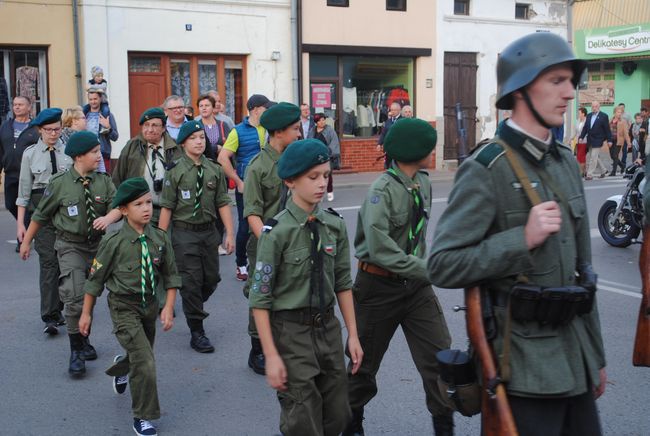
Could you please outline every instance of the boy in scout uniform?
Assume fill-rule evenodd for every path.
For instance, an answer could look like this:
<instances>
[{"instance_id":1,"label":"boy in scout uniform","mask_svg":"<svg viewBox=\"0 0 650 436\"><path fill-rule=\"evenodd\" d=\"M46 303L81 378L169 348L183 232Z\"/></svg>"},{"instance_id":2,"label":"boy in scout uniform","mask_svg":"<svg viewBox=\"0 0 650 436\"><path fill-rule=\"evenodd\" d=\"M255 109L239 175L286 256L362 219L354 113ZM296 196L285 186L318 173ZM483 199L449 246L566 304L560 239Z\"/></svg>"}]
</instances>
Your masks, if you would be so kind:
<instances>
[{"instance_id":1,"label":"boy in scout uniform","mask_svg":"<svg viewBox=\"0 0 650 436\"><path fill-rule=\"evenodd\" d=\"M269 132L269 141L259 154L252 159L246 170L246 176L244 180L244 215L247 219L251 233L247 245L247 256L251 265L255 265L257 243L265 221L273 217L285 208L288 190L277 174L277 162L288 145L300 138L300 107L289 103L281 102L267 109L260 118L260 123ZM249 309L249 324L248 331L251 338L251 350L249 354L248 365L256 374L265 375L264 357L252 314ZM248 298L250 285L252 281L252 274L244 287L244 295Z\"/></svg>"},{"instance_id":2,"label":"boy in scout uniform","mask_svg":"<svg viewBox=\"0 0 650 436\"><path fill-rule=\"evenodd\" d=\"M570 148L553 138L550 128L562 125L567 105L575 96L575 90L587 62L576 59L569 44L559 36L549 33L535 33L516 40L502 51L497 64L497 109L512 110L512 116L500 129L498 136L476 150L459 168L447 208L438 223L428 264L430 278L434 284L447 288L462 288L480 284L483 292L481 304L494 312L489 321L495 328L492 345L499 364L500 380L504 383L518 432L520 436L601 435L601 430L595 400L604 392L606 380L605 358L595 294L596 278L591 266L590 229L579 167Z\"/></svg>"},{"instance_id":3,"label":"boy in scout uniform","mask_svg":"<svg viewBox=\"0 0 650 436\"><path fill-rule=\"evenodd\" d=\"M26 231L24 222L26 214L34 212L52 175L65 171L72 165L72 159L64 153L64 145L60 139L62 110L58 108L49 108L41 111L35 119L31 121L30 126L37 126L40 134L38 142L25 150L22 158L16 206L18 211L17 228L17 239L22 241ZM39 279L41 302L41 318L45 325L43 332L55 336L58 332L58 326L65 324L65 320L61 313L63 306L59 297L59 266L54 246L56 237L54 226L48 221L35 236L35 248L39 256Z\"/></svg>"},{"instance_id":4,"label":"boy in scout uniform","mask_svg":"<svg viewBox=\"0 0 650 436\"><path fill-rule=\"evenodd\" d=\"M74 376L82 376L85 372L85 360L94 360L98 356L87 338L79 333L79 324L84 295L83 288L101 237L109 225L117 221L122 216L118 209L109 209L115 193L114 185L106 174L95 172L102 158L99 141L96 135L85 130L71 135L64 152L74 160L73 166L67 171L57 173L52 177L34 214L21 245L20 254L25 261L29 256L31 241L41 228L51 221L56 230L55 246L61 275L59 281L59 295L65 306L65 314L71 349L69 373Z\"/></svg>"},{"instance_id":5,"label":"boy in scout uniform","mask_svg":"<svg viewBox=\"0 0 650 436\"><path fill-rule=\"evenodd\" d=\"M210 353L214 351L213 346L205 335L203 320L209 315L204 309L204 304L215 290L220 280L218 247L222 238L214 225L218 214L225 226L226 236L224 244L229 255L234 249L233 223L223 170L203 155L206 144L203 126L199 121L188 121L182 125L176 141L183 146L185 153L174 168L167 172L161 198L160 229L167 230L170 224L173 228L172 239L176 259L182 280L180 291L185 315L191 334L190 347L201 353Z\"/></svg>"},{"instance_id":6,"label":"boy in scout uniform","mask_svg":"<svg viewBox=\"0 0 650 436\"><path fill-rule=\"evenodd\" d=\"M153 207L149 184L144 178L130 178L121 183L111 207L118 208L126 220L120 230L106 236L102 240L86 283L83 310L79 324L82 335L87 336L91 329L93 308L105 285L109 289L108 303L115 334L120 344L126 351L126 356L116 356L113 365L105 372L113 378L113 388L116 393L121 394L125 391L129 378L134 420L133 428L137 435L156 435L156 428L148 421L160 418L153 349L158 309L156 290L162 287L167 294L166 303L160 313L160 317L164 332L173 326L173 308L177 289L182 283L177 271L171 241L165 232L149 224L153 214Z\"/></svg>"},{"instance_id":7,"label":"boy in scout uniform","mask_svg":"<svg viewBox=\"0 0 650 436\"><path fill-rule=\"evenodd\" d=\"M326 190L330 170L328 148L317 139L295 141L284 152L278 163L278 174L291 190L291 197L287 202L286 209L267 221L260 236L250 295L250 302L266 361L266 375L269 385L278 391L278 398L281 406L280 429L284 435L340 435L350 416L347 400L346 376L340 324L334 313L335 297L338 301L348 332L348 346L353 374L358 369L363 357L357 334L352 297L349 257L349 245L345 224L341 217L333 211L323 211L318 206Z\"/></svg>"},{"instance_id":8,"label":"boy in scout uniform","mask_svg":"<svg viewBox=\"0 0 650 436\"><path fill-rule=\"evenodd\" d=\"M384 150L391 165L371 186L359 212L355 242L356 256L359 260L359 269L353 291L361 345L365 351L363 364L356 375L351 373L348 379L350 404L353 416L343 435L363 435L362 420L365 406L377 393L376 377L381 361L398 326L402 327L413 359L423 381L427 407L433 418L434 431L437 436L453 434L453 416L437 386L439 369L435 355L440 350L449 348L451 340L441 307L427 277L425 237L431 202L431 183L425 170L430 166L437 137L435 129L421 119L400 119L393 124L384 142Z\"/></svg>"}]
</instances>

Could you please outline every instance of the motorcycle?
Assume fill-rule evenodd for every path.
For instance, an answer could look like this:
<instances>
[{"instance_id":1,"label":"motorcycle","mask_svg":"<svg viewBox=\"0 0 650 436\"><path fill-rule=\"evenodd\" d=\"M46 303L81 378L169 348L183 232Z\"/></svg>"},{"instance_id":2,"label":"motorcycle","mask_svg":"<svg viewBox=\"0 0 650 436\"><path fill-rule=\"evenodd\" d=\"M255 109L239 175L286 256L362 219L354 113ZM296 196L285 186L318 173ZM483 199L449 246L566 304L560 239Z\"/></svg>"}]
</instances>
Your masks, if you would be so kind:
<instances>
[{"instance_id":1,"label":"motorcycle","mask_svg":"<svg viewBox=\"0 0 650 436\"><path fill-rule=\"evenodd\" d=\"M624 178L630 179L623 194L609 197L601 207L598 216L598 229L603 239L609 244L616 247L626 247L635 242L643 227L643 212L642 191L645 184L645 169L643 165L635 164L625 169Z\"/></svg>"}]
</instances>

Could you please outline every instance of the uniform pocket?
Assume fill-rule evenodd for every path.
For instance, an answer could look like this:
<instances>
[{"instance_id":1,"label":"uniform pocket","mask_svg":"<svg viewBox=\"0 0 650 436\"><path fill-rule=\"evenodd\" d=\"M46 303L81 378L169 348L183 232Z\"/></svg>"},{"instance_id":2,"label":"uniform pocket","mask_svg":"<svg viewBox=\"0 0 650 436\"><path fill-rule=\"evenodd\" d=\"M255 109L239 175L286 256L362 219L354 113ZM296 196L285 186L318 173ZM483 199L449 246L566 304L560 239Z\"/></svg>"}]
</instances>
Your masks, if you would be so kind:
<instances>
[{"instance_id":1,"label":"uniform pocket","mask_svg":"<svg viewBox=\"0 0 650 436\"><path fill-rule=\"evenodd\" d=\"M571 215L576 219L582 219L585 214L585 201L584 196L580 195L568 200Z\"/></svg>"},{"instance_id":2,"label":"uniform pocket","mask_svg":"<svg viewBox=\"0 0 650 436\"><path fill-rule=\"evenodd\" d=\"M505 219L508 228L516 227L521 226L525 226L528 220L529 210L510 210L510 211L504 211Z\"/></svg>"},{"instance_id":3,"label":"uniform pocket","mask_svg":"<svg viewBox=\"0 0 650 436\"><path fill-rule=\"evenodd\" d=\"M394 228L400 228L404 227L407 223L409 218L409 212L404 212L406 213L401 213L393 215L389 218L389 220L391 224Z\"/></svg>"}]
</instances>

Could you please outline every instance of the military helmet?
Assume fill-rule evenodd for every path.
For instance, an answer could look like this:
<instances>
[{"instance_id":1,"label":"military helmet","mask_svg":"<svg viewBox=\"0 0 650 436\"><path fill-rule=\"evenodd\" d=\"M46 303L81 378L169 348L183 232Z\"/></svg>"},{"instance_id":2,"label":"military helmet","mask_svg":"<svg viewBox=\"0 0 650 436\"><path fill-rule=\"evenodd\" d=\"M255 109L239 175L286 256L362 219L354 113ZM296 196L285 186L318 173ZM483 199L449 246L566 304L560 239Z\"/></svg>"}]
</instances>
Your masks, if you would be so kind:
<instances>
[{"instance_id":1,"label":"military helmet","mask_svg":"<svg viewBox=\"0 0 650 436\"><path fill-rule=\"evenodd\" d=\"M512 109L513 103L512 93L532 83L542 71L549 67L566 62L570 62L574 73L572 81L575 88L588 62L576 58L571 47L566 40L559 36L548 32L537 32L523 37L513 42L505 48L499 57L497 64L497 82L498 86L496 108L504 110Z\"/></svg>"}]
</instances>

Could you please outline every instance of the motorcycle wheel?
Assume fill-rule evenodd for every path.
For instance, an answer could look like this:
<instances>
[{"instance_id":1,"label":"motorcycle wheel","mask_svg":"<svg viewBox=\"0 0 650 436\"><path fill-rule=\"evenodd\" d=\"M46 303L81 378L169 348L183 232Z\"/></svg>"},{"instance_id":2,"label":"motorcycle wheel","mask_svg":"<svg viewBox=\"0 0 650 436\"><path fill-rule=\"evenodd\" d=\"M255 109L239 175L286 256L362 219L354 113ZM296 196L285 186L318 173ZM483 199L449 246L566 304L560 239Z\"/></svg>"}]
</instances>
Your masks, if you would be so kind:
<instances>
[{"instance_id":1,"label":"motorcycle wheel","mask_svg":"<svg viewBox=\"0 0 650 436\"><path fill-rule=\"evenodd\" d=\"M598 229L603 239L610 245L623 248L628 246L639 236L640 230L631 220L625 220L625 210L623 212L624 223L615 223L613 219L617 206L616 202L612 201L606 201L600 209L598 217Z\"/></svg>"}]
</instances>

